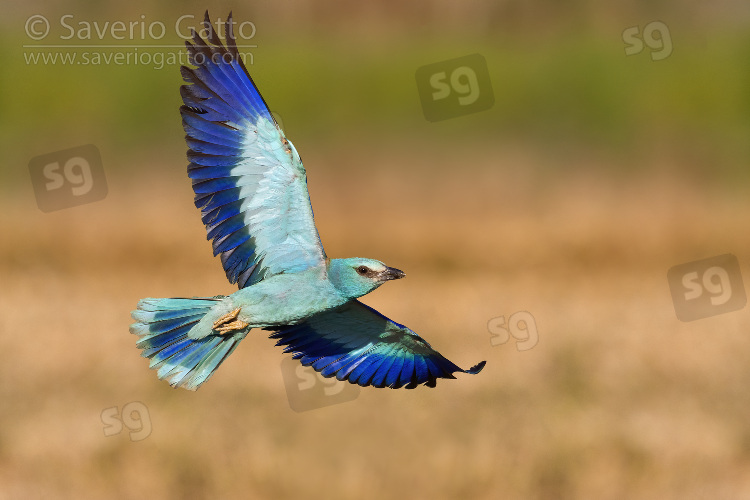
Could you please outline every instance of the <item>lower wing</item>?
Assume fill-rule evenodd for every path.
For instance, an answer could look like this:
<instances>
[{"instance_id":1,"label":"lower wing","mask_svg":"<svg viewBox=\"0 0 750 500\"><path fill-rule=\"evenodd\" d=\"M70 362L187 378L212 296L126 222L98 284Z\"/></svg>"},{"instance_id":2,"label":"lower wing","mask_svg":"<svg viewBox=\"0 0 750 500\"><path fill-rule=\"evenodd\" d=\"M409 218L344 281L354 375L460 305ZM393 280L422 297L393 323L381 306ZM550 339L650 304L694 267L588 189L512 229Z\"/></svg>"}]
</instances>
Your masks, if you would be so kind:
<instances>
[{"instance_id":1,"label":"lower wing","mask_svg":"<svg viewBox=\"0 0 750 500\"><path fill-rule=\"evenodd\" d=\"M401 388L411 389L421 384L434 388L437 378L455 378L452 374L456 372L475 374L482 370L486 362L482 361L468 370L462 369L436 351L423 339L410 329L393 321L358 301L353 301L337 309L317 315L303 323L279 329L269 337L278 339L277 345L287 346L284 351L294 353L293 357L306 366L311 366L325 377L332 377L362 386Z\"/></svg>"}]
</instances>

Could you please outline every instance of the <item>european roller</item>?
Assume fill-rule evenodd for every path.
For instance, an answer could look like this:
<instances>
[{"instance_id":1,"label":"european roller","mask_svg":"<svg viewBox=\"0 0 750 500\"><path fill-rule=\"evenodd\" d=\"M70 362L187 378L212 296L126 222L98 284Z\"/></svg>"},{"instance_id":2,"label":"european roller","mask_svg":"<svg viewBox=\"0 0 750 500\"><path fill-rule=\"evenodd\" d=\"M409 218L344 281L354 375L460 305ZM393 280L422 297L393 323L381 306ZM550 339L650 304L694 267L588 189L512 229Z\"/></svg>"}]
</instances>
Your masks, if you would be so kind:
<instances>
[{"instance_id":1,"label":"european roller","mask_svg":"<svg viewBox=\"0 0 750 500\"><path fill-rule=\"evenodd\" d=\"M227 296L141 299L132 315L131 333L138 335L137 344L160 379L166 379L172 386L194 390L206 382L253 328L274 332L269 335L302 363L323 375L363 386L409 388L422 384L434 388L437 378L454 378L453 372L478 373L486 365L484 361L465 371L433 349L427 341L405 326L395 322L357 300L388 281L403 278L404 273L377 260L362 258L328 259L316 228L307 188L306 173L298 153L271 114L238 53L230 14L225 25L226 48L212 27L207 12L204 21L206 41L193 31L192 42L186 41L191 67L180 67L185 84L179 89L184 103L180 109L188 147L188 173L214 254L219 256L229 282L238 285L239 291Z\"/></svg>"}]
</instances>

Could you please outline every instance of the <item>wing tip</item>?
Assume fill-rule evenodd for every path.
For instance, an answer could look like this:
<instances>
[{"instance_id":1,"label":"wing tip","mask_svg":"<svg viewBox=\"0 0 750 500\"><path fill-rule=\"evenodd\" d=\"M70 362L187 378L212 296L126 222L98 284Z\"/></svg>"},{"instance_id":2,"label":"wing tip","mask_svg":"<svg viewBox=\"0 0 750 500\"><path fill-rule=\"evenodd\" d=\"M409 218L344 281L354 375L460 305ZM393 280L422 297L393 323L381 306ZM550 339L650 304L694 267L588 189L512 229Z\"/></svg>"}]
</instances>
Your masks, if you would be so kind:
<instances>
[{"instance_id":1,"label":"wing tip","mask_svg":"<svg viewBox=\"0 0 750 500\"><path fill-rule=\"evenodd\" d=\"M477 374L482 371L486 364L486 360L482 361L469 369L468 370L464 370L465 373L473 374Z\"/></svg>"}]
</instances>

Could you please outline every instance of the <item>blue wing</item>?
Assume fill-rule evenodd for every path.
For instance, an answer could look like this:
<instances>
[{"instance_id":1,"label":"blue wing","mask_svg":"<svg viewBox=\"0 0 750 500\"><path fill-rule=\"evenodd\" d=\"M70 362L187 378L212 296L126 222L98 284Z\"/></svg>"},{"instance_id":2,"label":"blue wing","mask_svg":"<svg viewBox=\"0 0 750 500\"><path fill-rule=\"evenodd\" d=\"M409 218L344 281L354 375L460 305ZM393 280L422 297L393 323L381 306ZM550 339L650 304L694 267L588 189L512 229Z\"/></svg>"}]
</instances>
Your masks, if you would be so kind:
<instances>
[{"instance_id":1,"label":"blue wing","mask_svg":"<svg viewBox=\"0 0 750 500\"><path fill-rule=\"evenodd\" d=\"M242 288L256 283L265 277L286 272L295 272L323 264L326 257L315 225L307 187L306 173L298 154L275 121L248 73L239 55L232 29L231 12L226 24L226 49L212 27L206 11L204 25L207 35L207 43L193 31L193 43L186 42L191 62L196 68L181 67L182 78L190 84L180 88L184 104L180 109L188 147L188 173L193 182L196 205L201 211L208 239L212 240L214 255L220 255L228 280Z\"/></svg>"},{"instance_id":2,"label":"blue wing","mask_svg":"<svg viewBox=\"0 0 750 500\"><path fill-rule=\"evenodd\" d=\"M292 352L295 359L299 359L303 365L312 367L326 377L332 377L362 386L368 386L412 389L421 383L431 387L435 387L437 378L455 378L451 373L460 372L475 374L480 372L485 364L485 360L468 370L463 370L437 352L423 339L410 329L393 321L358 301L352 301L338 309L317 315L301 324L282 328L269 336L278 340L277 345L286 345L285 352Z\"/></svg>"}]
</instances>

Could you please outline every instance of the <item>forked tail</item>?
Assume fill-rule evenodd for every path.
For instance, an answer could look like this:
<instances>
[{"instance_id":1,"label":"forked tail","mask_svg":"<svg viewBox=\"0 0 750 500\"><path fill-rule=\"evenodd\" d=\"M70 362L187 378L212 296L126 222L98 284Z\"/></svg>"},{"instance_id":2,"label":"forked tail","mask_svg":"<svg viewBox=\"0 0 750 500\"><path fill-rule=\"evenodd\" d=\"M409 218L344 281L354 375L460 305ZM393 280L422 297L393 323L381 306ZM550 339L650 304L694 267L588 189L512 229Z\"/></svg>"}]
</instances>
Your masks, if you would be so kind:
<instances>
[{"instance_id":1,"label":"forked tail","mask_svg":"<svg viewBox=\"0 0 750 500\"><path fill-rule=\"evenodd\" d=\"M165 298L159 299L149 298L140 300L136 310L131 313L135 322L130 327L130 332L139 336L136 345L143 351L141 356L152 359L148 368L157 370L158 378L167 380L171 386L195 390L202 384L207 381L220 365L233 351L239 343L247 334L247 330L224 335L211 332L211 322L198 322L216 306L224 297L214 298ZM206 332L194 332L189 338L188 333L194 328L208 329Z\"/></svg>"}]
</instances>

